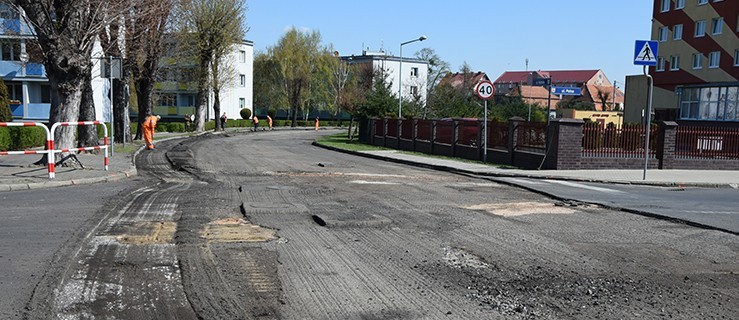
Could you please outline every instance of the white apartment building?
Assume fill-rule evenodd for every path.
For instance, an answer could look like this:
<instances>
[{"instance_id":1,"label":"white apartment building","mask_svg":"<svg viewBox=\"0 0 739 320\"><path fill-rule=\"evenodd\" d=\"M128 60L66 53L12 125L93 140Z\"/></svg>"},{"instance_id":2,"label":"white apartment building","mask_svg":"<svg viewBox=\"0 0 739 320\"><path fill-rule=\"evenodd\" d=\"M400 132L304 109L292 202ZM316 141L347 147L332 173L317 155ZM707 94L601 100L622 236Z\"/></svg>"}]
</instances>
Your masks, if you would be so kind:
<instances>
[{"instance_id":1,"label":"white apartment building","mask_svg":"<svg viewBox=\"0 0 739 320\"><path fill-rule=\"evenodd\" d=\"M392 90L397 95L402 84L402 94L405 99L411 100L414 95L418 95L425 104L427 96L428 62L413 58L402 57L402 75L400 75L401 69L401 61L400 57L394 56L388 56L385 52L379 51L363 51L362 55L354 55L340 57L345 61L350 64L371 63L375 70L380 69L384 70L387 75L387 82L392 84Z\"/></svg>"}]
</instances>

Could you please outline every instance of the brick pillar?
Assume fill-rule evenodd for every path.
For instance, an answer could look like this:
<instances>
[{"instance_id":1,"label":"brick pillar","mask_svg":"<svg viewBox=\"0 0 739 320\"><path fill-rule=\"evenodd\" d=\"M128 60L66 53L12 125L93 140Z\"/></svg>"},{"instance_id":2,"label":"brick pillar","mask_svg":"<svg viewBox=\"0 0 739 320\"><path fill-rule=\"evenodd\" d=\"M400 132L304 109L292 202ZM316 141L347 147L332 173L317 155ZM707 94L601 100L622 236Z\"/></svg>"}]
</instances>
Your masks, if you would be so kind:
<instances>
[{"instance_id":1,"label":"brick pillar","mask_svg":"<svg viewBox=\"0 0 739 320\"><path fill-rule=\"evenodd\" d=\"M548 154L547 165L547 169L567 170L570 169L580 169L582 150L583 129L584 121L580 119L557 118L550 120L550 131L552 135L550 139L550 150Z\"/></svg>"},{"instance_id":2,"label":"brick pillar","mask_svg":"<svg viewBox=\"0 0 739 320\"><path fill-rule=\"evenodd\" d=\"M675 159L676 137L678 123L671 121L664 121L659 123L659 130L660 134L658 142L658 148L657 157L659 161L659 169L671 169L674 167Z\"/></svg>"},{"instance_id":3,"label":"brick pillar","mask_svg":"<svg viewBox=\"0 0 739 320\"><path fill-rule=\"evenodd\" d=\"M483 131L485 127L484 126L484 121L482 121L478 120L478 127L476 140L478 151L478 159L481 161L485 160L484 157L483 142L484 142ZM484 147L487 148L487 145Z\"/></svg>"},{"instance_id":4,"label":"brick pillar","mask_svg":"<svg viewBox=\"0 0 739 320\"><path fill-rule=\"evenodd\" d=\"M388 119L387 117L383 117L382 122L383 120L383 147L387 147L387 136L388 128L387 130L388 124Z\"/></svg>"},{"instance_id":5,"label":"brick pillar","mask_svg":"<svg viewBox=\"0 0 739 320\"><path fill-rule=\"evenodd\" d=\"M459 126L457 125L459 124L457 120L454 120L453 123L452 130L451 147L451 151L452 157L456 157L456 147L457 141L459 136L458 131Z\"/></svg>"},{"instance_id":6,"label":"brick pillar","mask_svg":"<svg viewBox=\"0 0 739 320\"><path fill-rule=\"evenodd\" d=\"M417 119L413 119L412 122L412 149L415 153L416 149L417 131L418 121Z\"/></svg>"},{"instance_id":7,"label":"brick pillar","mask_svg":"<svg viewBox=\"0 0 739 320\"><path fill-rule=\"evenodd\" d=\"M430 145L431 154L435 154L435 150L436 130L436 120L432 120L431 122L430 129L431 130L430 135L430 141L431 147Z\"/></svg>"},{"instance_id":8,"label":"brick pillar","mask_svg":"<svg viewBox=\"0 0 739 320\"><path fill-rule=\"evenodd\" d=\"M508 149L508 159L509 165L515 165L514 161L516 160L514 156L515 152L515 148L517 144L517 128L520 123L524 121L524 119L520 117L513 117L508 119L508 141L507 145Z\"/></svg>"}]
</instances>

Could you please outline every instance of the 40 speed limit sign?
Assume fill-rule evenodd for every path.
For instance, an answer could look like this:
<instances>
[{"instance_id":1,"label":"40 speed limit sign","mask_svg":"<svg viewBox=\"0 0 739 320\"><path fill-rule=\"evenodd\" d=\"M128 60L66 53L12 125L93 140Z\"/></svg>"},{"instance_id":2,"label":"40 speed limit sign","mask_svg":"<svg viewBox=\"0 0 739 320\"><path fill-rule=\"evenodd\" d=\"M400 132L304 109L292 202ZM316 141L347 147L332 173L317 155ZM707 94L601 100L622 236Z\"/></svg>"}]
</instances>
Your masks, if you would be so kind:
<instances>
[{"instance_id":1,"label":"40 speed limit sign","mask_svg":"<svg viewBox=\"0 0 739 320\"><path fill-rule=\"evenodd\" d=\"M489 81L486 80L479 82L474 89L477 95L478 96L482 99L486 100L490 99L493 95L495 90L493 84Z\"/></svg>"}]
</instances>

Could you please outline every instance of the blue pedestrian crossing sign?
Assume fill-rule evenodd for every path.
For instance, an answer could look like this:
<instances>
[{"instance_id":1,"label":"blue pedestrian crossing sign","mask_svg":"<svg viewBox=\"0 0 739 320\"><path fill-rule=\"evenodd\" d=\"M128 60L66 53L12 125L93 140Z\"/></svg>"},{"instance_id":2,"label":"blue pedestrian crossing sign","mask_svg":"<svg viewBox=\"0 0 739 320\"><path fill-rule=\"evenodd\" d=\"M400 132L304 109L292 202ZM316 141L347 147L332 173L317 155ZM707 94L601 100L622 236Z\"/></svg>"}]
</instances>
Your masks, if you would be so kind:
<instances>
[{"instance_id":1,"label":"blue pedestrian crossing sign","mask_svg":"<svg viewBox=\"0 0 739 320\"><path fill-rule=\"evenodd\" d=\"M634 65L651 66L657 66L658 43L657 41L637 40L635 44Z\"/></svg>"}]
</instances>

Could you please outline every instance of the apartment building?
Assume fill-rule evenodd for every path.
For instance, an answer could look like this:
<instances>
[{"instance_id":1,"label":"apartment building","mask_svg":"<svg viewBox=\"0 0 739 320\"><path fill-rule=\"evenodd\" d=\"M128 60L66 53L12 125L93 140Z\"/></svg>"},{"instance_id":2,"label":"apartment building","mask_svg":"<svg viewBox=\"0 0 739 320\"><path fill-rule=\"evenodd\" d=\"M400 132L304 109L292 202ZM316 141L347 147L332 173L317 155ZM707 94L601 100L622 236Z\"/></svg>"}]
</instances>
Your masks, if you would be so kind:
<instances>
[{"instance_id":1,"label":"apartment building","mask_svg":"<svg viewBox=\"0 0 739 320\"><path fill-rule=\"evenodd\" d=\"M386 81L392 84L392 90L396 93L400 91L400 86L403 86L402 94L404 99L411 100L415 97L419 97L425 103L427 95L428 61L405 57L402 58L402 75L398 75L401 71L401 61L400 57L387 55L384 51L370 51L364 50L361 55L342 56L341 59L350 64L370 64L374 70L383 69L387 77Z\"/></svg>"},{"instance_id":2,"label":"apartment building","mask_svg":"<svg viewBox=\"0 0 739 320\"><path fill-rule=\"evenodd\" d=\"M656 120L676 120L682 122L704 122L739 123L738 93L739 89L739 1L735 0L655 0L653 10L652 40L660 41L656 67L650 67L649 72L654 79L653 108Z\"/></svg>"},{"instance_id":3,"label":"apartment building","mask_svg":"<svg viewBox=\"0 0 739 320\"><path fill-rule=\"evenodd\" d=\"M48 121L51 102L51 88L42 61L41 53L29 44L36 40L31 27L25 23L22 14L6 3L0 2L0 74L9 90L11 112L15 120L40 121ZM171 63L172 59L162 59L162 68L154 92L153 111L163 117L181 120L185 114L193 114L195 109L195 96L197 92L193 77L194 60L183 64ZM246 40L236 44L227 58L231 73L220 95L222 112L226 112L229 119L240 118L239 111L245 107L253 111L253 42ZM111 119L110 80L100 71L104 61L108 61L110 57L105 56L99 42L93 47L91 79L96 120L109 122ZM213 93L209 93L207 120L220 116L212 114ZM136 118L137 112L131 109L131 115ZM169 47L164 53L173 53Z\"/></svg>"}]
</instances>

